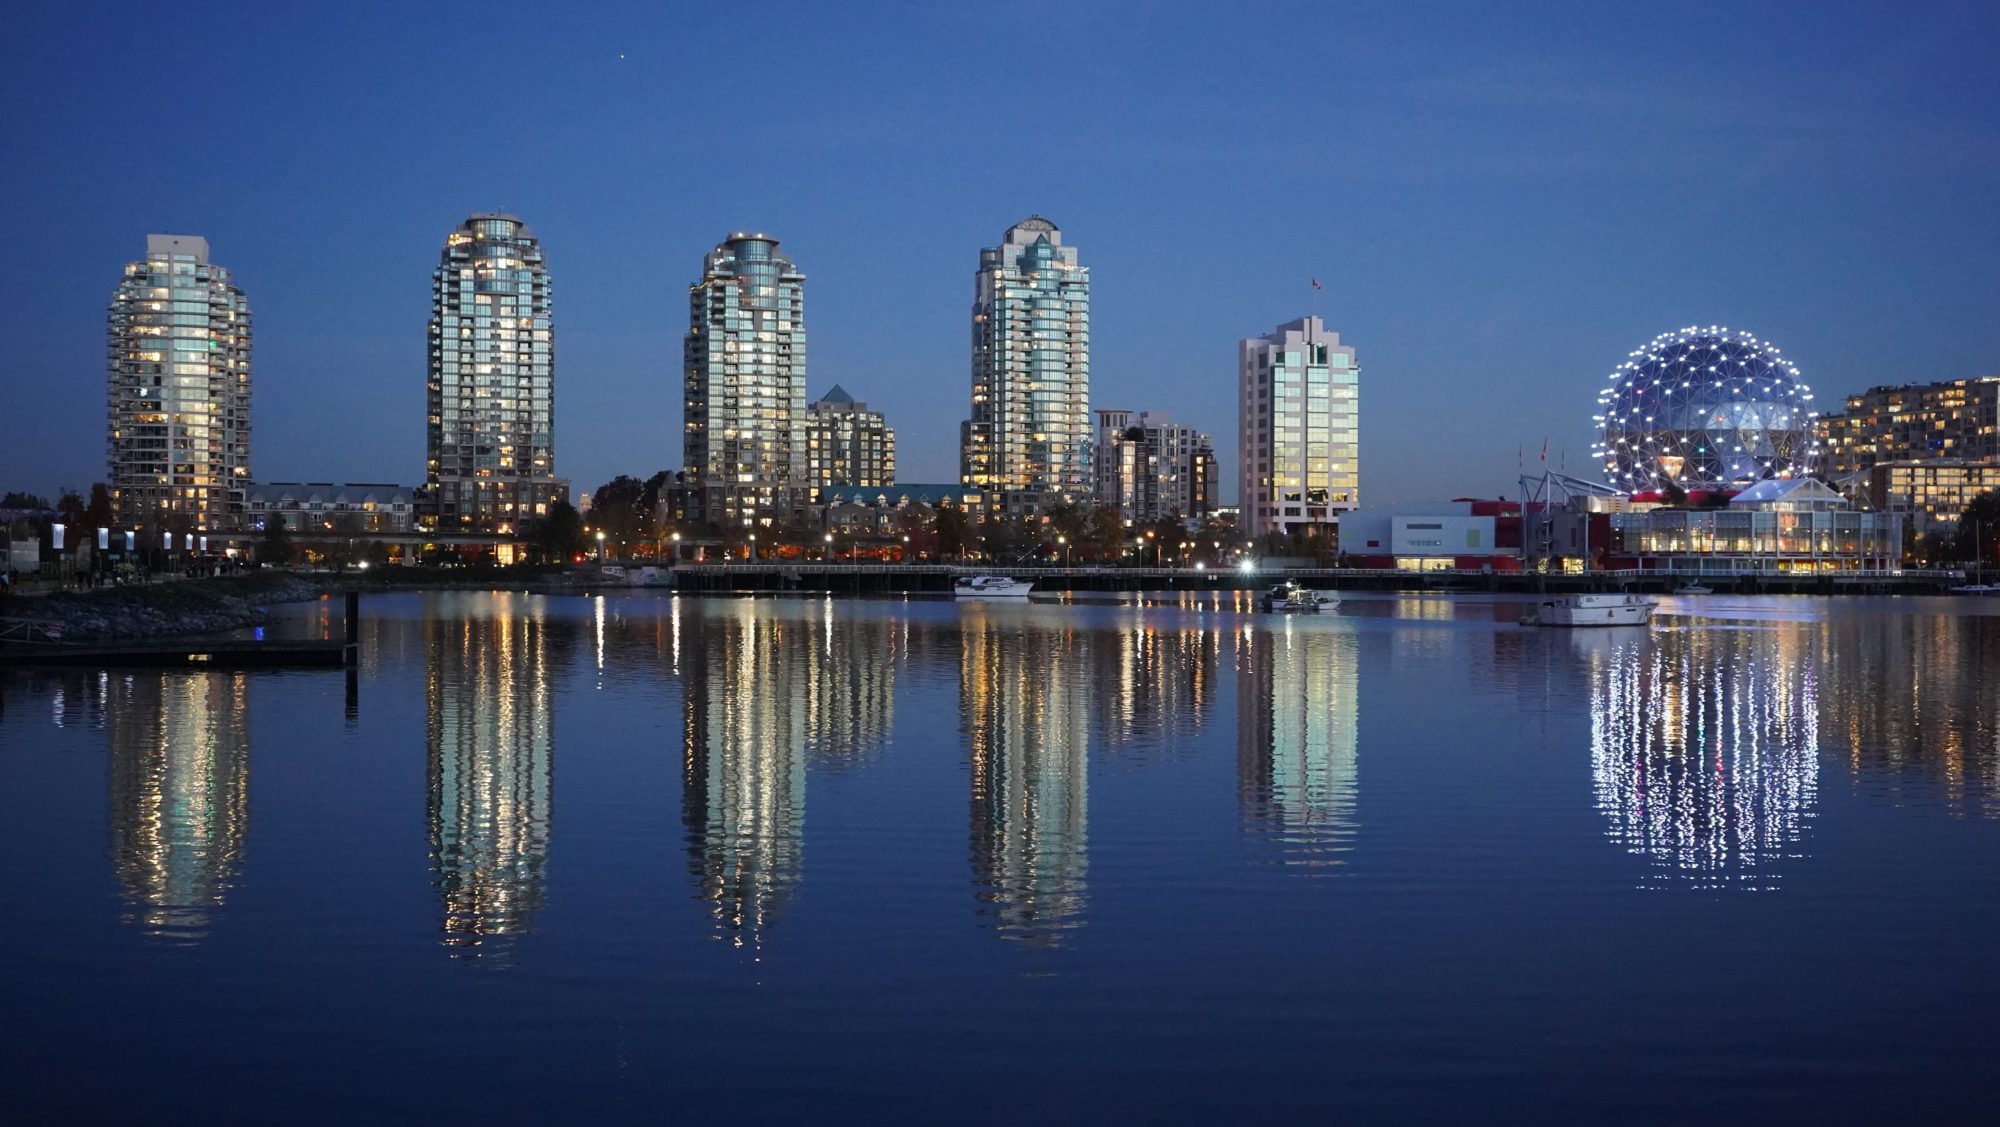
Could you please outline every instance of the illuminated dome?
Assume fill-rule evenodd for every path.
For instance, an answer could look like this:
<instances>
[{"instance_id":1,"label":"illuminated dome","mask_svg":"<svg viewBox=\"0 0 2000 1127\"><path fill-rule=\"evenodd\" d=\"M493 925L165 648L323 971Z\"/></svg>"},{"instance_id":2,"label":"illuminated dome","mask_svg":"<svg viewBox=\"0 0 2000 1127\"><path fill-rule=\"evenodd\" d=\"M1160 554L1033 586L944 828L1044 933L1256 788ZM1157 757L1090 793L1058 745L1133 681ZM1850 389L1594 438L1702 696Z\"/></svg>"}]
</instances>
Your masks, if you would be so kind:
<instances>
[{"instance_id":1,"label":"illuminated dome","mask_svg":"<svg viewBox=\"0 0 2000 1127\"><path fill-rule=\"evenodd\" d=\"M1813 472L1819 450L1813 434L1812 394L1792 362L1749 334L1711 326L1661 334L1614 371L1599 398L1601 439L1595 450L1611 483L1631 492L1673 485L1688 490Z\"/></svg>"}]
</instances>

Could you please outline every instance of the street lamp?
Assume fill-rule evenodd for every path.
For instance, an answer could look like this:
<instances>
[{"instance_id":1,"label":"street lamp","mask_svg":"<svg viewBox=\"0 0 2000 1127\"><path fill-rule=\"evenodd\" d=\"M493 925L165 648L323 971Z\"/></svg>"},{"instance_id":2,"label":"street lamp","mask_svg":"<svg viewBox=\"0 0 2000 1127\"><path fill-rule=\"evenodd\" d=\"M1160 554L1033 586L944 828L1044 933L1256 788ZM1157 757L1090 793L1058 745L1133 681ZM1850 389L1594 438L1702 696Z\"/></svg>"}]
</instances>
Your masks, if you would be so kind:
<instances>
[{"instance_id":1,"label":"street lamp","mask_svg":"<svg viewBox=\"0 0 2000 1127\"><path fill-rule=\"evenodd\" d=\"M671 535L671 539L674 545L673 554L673 562L677 563L680 562L680 542L682 538L681 534L676 531Z\"/></svg>"},{"instance_id":2,"label":"street lamp","mask_svg":"<svg viewBox=\"0 0 2000 1127\"><path fill-rule=\"evenodd\" d=\"M756 541L757 537L755 533L751 533L748 538L747 559L751 561L755 560Z\"/></svg>"},{"instance_id":3,"label":"street lamp","mask_svg":"<svg viewBox=\"0 0 2000 1127\"><path fill-rule=\"evenodd\" d=\"M823 550L823 561L830 562L833 557L833 549L832 547L834 538L832 533L829 532L824 535L823 539L826 546Z\"/></svg>"},{"instance_id":4,"label":"street lamp","mask_svg":"<svg viewBox=\"0 0 2000 1127\"><path fill-rule=\"evenodd\" d=\"M1059 547L1063 551L1065 569L1069 566L1069 550L1066 536L1059 534L1057 539Z\"/></svg>"},{"instance_id":5,"label":"street lamp","mask_svg":"<svg viewBox=\"0 0 2000 1127\"><path fill-rule=\"evenodd\" d=\"M598 557L601 564L605 560L605 546L606 534L600 530L595 535L598 547Z\"/></svg>"}]
</instances>

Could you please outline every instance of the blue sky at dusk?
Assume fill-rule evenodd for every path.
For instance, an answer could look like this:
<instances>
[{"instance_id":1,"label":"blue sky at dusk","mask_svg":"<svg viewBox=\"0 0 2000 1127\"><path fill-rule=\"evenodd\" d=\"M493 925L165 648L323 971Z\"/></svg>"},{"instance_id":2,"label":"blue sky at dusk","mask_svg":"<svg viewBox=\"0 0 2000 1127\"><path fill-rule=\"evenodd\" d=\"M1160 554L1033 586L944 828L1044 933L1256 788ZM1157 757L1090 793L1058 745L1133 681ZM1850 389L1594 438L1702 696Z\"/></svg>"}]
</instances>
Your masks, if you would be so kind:
<instances>
[{"instance_id":1,"label":"blue sky at dusk","mask_svg":"<svg viewBox=\"0 0 2000 1127\"><path fill-rule=\"evenodd\" d=\"M579 488L681 465L681 340L703 255L731 229L770 231L807 274L809 398L838 383L890 416L904 481L956 480L958 422L967 412L971 286L978 250L1030 212L1053 218L1093 272L1093 405L1162 410L1214 434L1228 503L1235 502L1235 344L1311 306L1359 352L1364 503L1512 492L1519 451L1589 470L1590 418L1606 372L1656 333L1699 322L1755 331L1800 365L1824 412L1866 386L2000 372L2000 4L1435 4L437 5L15 4L0 13L0 203L9 219L0 305L0 489L83 488L104 476L105 305L148 232L203 234L249 296L255 323L253 467L257 480L421 481L429 280L446 233L477 209L518 212L543 238L556 293L557 469Z\"/></svg>"}]
</instances>

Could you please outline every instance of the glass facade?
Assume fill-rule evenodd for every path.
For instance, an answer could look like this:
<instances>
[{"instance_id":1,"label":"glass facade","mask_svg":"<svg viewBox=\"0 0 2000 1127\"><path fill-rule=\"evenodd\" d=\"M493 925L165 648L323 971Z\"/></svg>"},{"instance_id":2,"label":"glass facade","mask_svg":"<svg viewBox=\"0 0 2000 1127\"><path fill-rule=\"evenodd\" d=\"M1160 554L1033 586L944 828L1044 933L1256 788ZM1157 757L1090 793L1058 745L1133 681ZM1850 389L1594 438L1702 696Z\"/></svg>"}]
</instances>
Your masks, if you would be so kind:
<instances>
[{"instance_id":1,"label":"glass facade","mask_svg":"<svg viewBox=\"0 0 2000 1127\"><path fill-rule=\"evenodd\" d=\"M805 429L806 332L803 317L803 275L768 234L739 232L731 234L706 257L703 277L690 288L690 328L684 340L684 469L692 490L689 516L706 522L766 522L790 510L809 481Z\"/></svg>"},{"instance_id":2,"label":"glass facade","mask_svg":"<svg viewBox=\"0 0 2000 1127\"><path fill-rule=\"evenodd\" d=\"M1818 447L1814 432L1811 392L1793 363L1750 334L1712 326L1706 329L1692 327L1658 336L1613 372L1598 401L1604 413L1595 417L1603 435L1595 450L1612 485L1630 491L1703 487L1812 473L1818 469Z\"/></svg>"},{"instance_id":3,"label":"glass facade","mask_svg":"<svg viewBox=\"0 0 2000 1127\"><path fill-rule=\"evenodd\" d=\"M427 488L434 498L436 527L443 531L515 532L517 523L546 515L551 504L567 498L567 483L555 477L553 351L550 281L540 241L517 216L477 213L447 238L434 279L434 308L429 330Z\"/></svg>"},{"instance_id":4,"label":"glass facade","mask_svg":"<svg viewBox=\"0 0 2000 1127\"><path fill-rule=\"evenodd\" d=\"M972 315L971 415L961 428L961 481L1005 507L1018 510L1084 498L1093 492L1092 456L1094 439L1089 404L1089 271L1078 263L1076 248L1063 245L1060 230L1048 220L1033 216L1009 228L1000 246L981 250Z\"/></svg>"},{"instance_id":5,"label":"glass facade","mask_svg":"<svg viewBox=\"0 0 2000 1127\"><path fill-rule=\"evenodd\" d=\"M118 525L175 532L236 530L241 527L244 493L250 482L251 325L248 301L224 268L210 264L207 240L198 236L148 235L146 259L128 264L108 310L108 484Z\"/></svg>"},{"instance_id":6,"label":"glass facade","mask_svg":"<svg viewBox=\"0 0 2000 1127\"><path fill-rule=\"evenodd\" d=\"M1251 537L1309 526L1337 527L1338 513L1358 508L1358 369L1353 348L1341 344L1337 333L1328 332L1319 318L1313 316L1290 322L1263 336L1242 340L1239 351L1239 527Z\"/></svg>"}]
</instances>

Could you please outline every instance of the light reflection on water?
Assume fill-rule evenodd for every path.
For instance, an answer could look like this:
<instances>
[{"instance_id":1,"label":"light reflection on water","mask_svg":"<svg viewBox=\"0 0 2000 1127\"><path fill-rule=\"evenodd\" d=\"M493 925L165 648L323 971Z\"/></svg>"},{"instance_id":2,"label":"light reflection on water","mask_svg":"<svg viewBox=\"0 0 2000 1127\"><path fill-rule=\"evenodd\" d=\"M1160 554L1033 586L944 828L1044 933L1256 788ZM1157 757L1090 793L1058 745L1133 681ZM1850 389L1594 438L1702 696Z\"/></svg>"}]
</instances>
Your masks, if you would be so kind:
<instances>
[{"instance_id":1,"label":"light reflection on water","mask_svg":"<svg viewBox=\"0 0 2000 1127\"><path fill-rule=\"evenodd\" d=\"M1775 888L1787 861L1803 857L1818 784L1818 673L1799 634L1765 629L1682 629L1612 630L1576 636L1586 649L1590 687L1591 755L1598 804L1611 825L1610 838L1652 863L1650 881L1684 880L1699 887Z\"/></svg>"},{"instance_id":2,"label":"light reflection on water","mask_svg":"<svg viewBox=\"0 0 2000 1127\"><path fill-rule=\"evenodd\" d=\"M356 1075L389 1075L432 1119L469 1100L487 1118L596 1118L693 1099L704 1122L781 1060L805 1077L789 1110L941 1078L954 1109L989 1095L996 1042L1028 1073L1085 1086L1089 1105L1035 1104L1051 1118L1229 1116L1229 1104L1275 1099L1299 1119L1352 1091L1380 1118L1476 1119L1497 1086L1524 1107L1593 1076L1602 1100L1554 1119L1612 1119L1642 1087L1684 1122L1706 1076L1792 1109L1802 1090L1750 1081L1814 1060L1818 1077L1964 1077L1992 1053L1992 876L2000 864L2000 620L1926 600L1744 600L1668 606L1652 631L1522 629L1506 599L1353 597L1331 614L1287 620L1202 592L1174 599L962 607L948 602L439 594L370 600L357 707L342 724L343 678L319 673L46 672L0 674L0 873L20 910L0 917L0 992L33 1035L31 1072L84 1077L136 1036L153 1048L118 1060L131 1091L180 1096L218 1053L263 1059L286 1082L245 1117L282 1119L300 1081L331 1092ZM486 1040L447 1092L423 1050L470 1025ZM295 1054L287 1039L323 1027L328 1048Z\"/></svg>"},{"instance_id":3,"label":"light reflection on water","mask_svg":"<svg viewBox=\"0 0 2000 1127\"><path fill-rule=\"evenodd\" d=\"M444 944L458 956L507 959L513 938L531 931L543 902L553 817L555 711L551 697L553 678L571 634L568 629L551 629L536 601L517 594L489 597L448 597L445 614L425 619L428 792L427 812L433 877L443 908L441 929Z\"/></svg>"}]
</instances>

